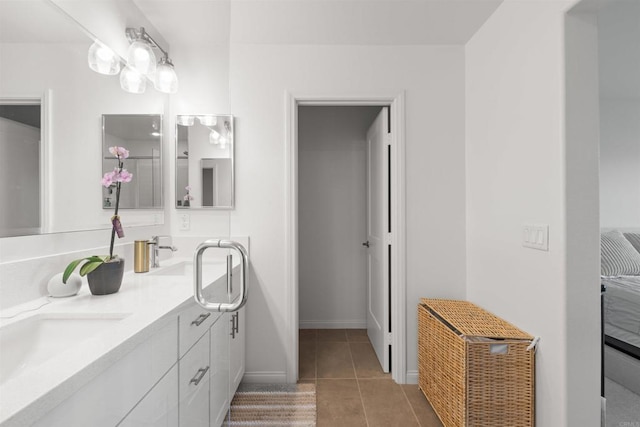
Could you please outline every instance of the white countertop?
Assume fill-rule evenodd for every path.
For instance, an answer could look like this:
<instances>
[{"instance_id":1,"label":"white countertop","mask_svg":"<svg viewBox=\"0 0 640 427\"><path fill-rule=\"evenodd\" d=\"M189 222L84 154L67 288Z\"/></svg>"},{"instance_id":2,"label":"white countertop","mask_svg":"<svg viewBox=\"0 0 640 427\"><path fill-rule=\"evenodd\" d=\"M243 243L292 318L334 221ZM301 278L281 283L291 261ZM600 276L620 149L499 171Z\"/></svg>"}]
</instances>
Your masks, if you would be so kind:
<instances>
[{"instance_id":1,"label":"white countertop","mask_svg":"<svg viewBox=\"0 0 640 427\"><path fill-rule=\"evenodd\" d=\"M73 345L65 351L52 355L49 359L0 385L0 424L28 425L48 412L153 334L155 323L164 316L193 301L193 279L191 275L173 276L154 275L146 273L138 274L131 272L124 274L122 285L118 293L102 296L93 296L85 284L77 296L66 298L45 298L2 312L1 317L12 316L22 310L45 305L38 309L22 313L11 318L0 320L0 328L36 315L55 313L74 314L85 314L128 315L123 319L85 340ZM203 269L203 284L210 284L226 275L226 261L221 258L219 262L208 262ZM174 258L162 262L162 269L183 262L191 262L186 258ZM220 293L226 295L226 287L221 286ZM0 364L2 355L0 348Z\"/></svg>"}]
</instances>

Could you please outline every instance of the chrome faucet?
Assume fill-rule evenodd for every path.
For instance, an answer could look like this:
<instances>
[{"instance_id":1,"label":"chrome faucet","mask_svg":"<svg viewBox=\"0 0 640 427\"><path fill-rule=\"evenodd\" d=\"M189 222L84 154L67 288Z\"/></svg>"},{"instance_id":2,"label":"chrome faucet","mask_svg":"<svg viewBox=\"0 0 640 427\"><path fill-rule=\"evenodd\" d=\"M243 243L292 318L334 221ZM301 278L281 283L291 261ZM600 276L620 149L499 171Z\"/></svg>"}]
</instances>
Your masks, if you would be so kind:
<instances>
[{"instance_id":1,"label":"chrome faucet","mask_svg":"<svg viewBox=\"0 0 640 427\"><path fill-rule=\"evenodd\" d=\"M174 246L166 246L160 245L160 238L165 237L171 237L169 236L153 236L151 240L147 243L153 247L150 253L150 263L152 268L156 268L160 267L159 262L159 253L160 249L168 249L174 252L178 250L178 248Z\"/></svg>"}]
</instances>

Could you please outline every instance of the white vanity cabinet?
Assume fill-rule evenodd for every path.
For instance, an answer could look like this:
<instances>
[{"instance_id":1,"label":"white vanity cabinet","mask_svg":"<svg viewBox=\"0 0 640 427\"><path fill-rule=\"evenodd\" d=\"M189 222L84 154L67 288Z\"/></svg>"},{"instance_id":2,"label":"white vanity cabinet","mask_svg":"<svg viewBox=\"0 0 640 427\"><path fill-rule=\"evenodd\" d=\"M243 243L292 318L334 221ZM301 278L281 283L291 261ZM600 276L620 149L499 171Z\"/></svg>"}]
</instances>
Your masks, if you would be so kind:
<instances>
[{"instance_id":1,"label":"white vanity cabinet","mask_svg":"<svg viewBox=\"0 0 640 427\"><path fill-rule=\"evenodd\" d=\"M211 328L210 333L211 340L210 345L211 378L210 387L210 414L212 427L217 427L223 424L230 404L230 365L229 360L230 338L229 334L231 329L229 323L230 313L224 313Z\"/></svg>"},{"instance_id":2,"label":"white vanity cabinet","mask_svg":"<svg viewBox=\"0 0 640 427\"><path fill-rule=\"evenodd\" d=\"M158 427L175 426L179 425L178 408L178 367L176 363L170 370L153 388L144 398L125 418L117 427Z\"/></svg>"},{"instance_id":3,"label":"white vanity cabinet","mask_svg":"<svg viewBox=\"0 0 640 427\"><path fill-rule=\"evenodd\" d=\"M238 387L244 375L245 369L245 341L246 337L245 328L246 323L245 312L245 308L244 307L234 313L229 313L231 316L231 321L230 326L234 328L233 333L229 334L231 338L230 343L230 399L232 399L234 394Z\"/></svg>"},{"instance_id":4,"label":"white vanity cabinet","mask_svg":"<svg viewBox=\"0 0 640 427\"><path fill-rule=\"evenodd\" d=\"M105 370L89 381L77 391L33 424L38 427L66 427L73 426L112 427L118 424L147 397L161 379L166 379L160 388L156 392L168 399L162 406L166 408L167 414L159 414L170 419L177 406L177 393L165 392L171 388L177 390L177 377L168 374L177 361L177 318L174 314L166 316L151 327L150 336L121 357ZM150 399L145 405L155 405ZM155 392L152 399L156 396Z\"/></svg>"}]
</instances>

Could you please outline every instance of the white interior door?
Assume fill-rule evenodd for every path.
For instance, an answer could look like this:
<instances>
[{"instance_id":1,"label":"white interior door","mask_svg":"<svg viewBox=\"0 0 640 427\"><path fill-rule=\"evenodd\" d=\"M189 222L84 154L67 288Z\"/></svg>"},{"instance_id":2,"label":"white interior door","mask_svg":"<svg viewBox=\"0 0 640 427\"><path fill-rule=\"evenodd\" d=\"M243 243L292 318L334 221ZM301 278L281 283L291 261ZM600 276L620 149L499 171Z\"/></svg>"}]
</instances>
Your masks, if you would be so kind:
<instances>
[{"instance_id":1,"label":"white interior door","mask_svg":"<svg viewBox=\"0 0 640 427\"><path fill-rule=\"evenodd\" d=\"M367 333L384 372L390 372L390 351L388 338L389 326L389 247L387 242L388 230L389 195L388 190L389 181L388 118L388 108L384 106L367 132L367 190L368 194L367 209L368 272L367 277Z\"/></svg>"}]
</instances>

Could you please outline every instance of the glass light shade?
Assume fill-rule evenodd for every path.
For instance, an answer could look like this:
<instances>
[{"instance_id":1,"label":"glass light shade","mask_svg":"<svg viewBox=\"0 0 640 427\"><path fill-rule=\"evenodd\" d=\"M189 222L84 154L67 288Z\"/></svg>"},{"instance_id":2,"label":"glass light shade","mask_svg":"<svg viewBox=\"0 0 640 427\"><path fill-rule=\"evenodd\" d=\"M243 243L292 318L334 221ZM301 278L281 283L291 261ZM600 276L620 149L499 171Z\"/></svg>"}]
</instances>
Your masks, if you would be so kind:
<instances>
[{"instance_id":1,"label":"glass light shade","mask_svg":"<svg viewBox=\"0 0 640 427\"><path fill-rule=\"evenodd\" d=\"M144 76L135 69L127 65L124 68L120 74L120 84L122 89L130 93L140 94L145 92L146 88L146 80Z\"/></svg>"},{"instance_id":2,"label":"glass light shade","mask_svg":"<svg viewBox=\"0 0 640 427\"><path fill-rule=\"evenodd\" d=\"M212 129L209 135L209 140L210 144L218 144L219 138L220 140L220 135L217 131L213 130Z\"/></svg>"},{"instance_id":3,"label":"glass light shade","mask_svg":"<svg viewBox=\"0 0 640 427\"><path fill-rule=\"evenodd\" d=\"M198 116L198 119L203 126L207 126L211 127L216 126L217 122L217 117L213 116Z\"/></svg>"},{"instance_id":4,"label":"glass light shade","mask_svg":"<svg viewBox=\"0 0 640 427\"><path fill-rule=\"evenodd\" d=\"M220 144L220 148L225 149L226 147L227 142L228 142L226 138L225 137L221 137L219 140Z\"/></svg>"},{"instance_id":5,"label":"glass light shade","mask_svg":"<svg viewBox=\"0 0 640 427\"><path fill-rule=\"evenodd\" d=\"M155 89L161 92L166 93L176 93L178 89L178 81L177 76L174 69L172 65L163 59L157 66L155 76L154 85Z\"/></svg>"},{"instance_id":6,"label":"glass light shade","mask_svg":"<svg viewBox=\"0 0 640 427\"><path fill-rule=\"evenodd\" d=\"M127 65L134 68L140 73L148 75L152 75L156 70L156 57L149 43L143 40L136 40L129 46L127 54Z\"/></svg>"},{"instance_id":7,"label":"glass light shade","mask_svg":"<svg viewBox=\"0 0 640 427\"><path fill-rule=\"evenodd\" d=\"M88 66L94 71L106 75L115 75L120 72L121 66L118 56L108 47L99 41L97 39L90 47L88 53Z\"/></svg>"},{"instance_id":8,"label":"glass light shade","mask_svg":"<svg viewBox=\"0 0 640 427\"><path fill-rule=\"evenodd\" d=\"M190 126L194 125L195 116L189 116L183 115L177 117L177 122L179 125L186 126Z\"/></svg>"}]
</instances>

